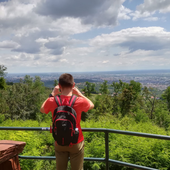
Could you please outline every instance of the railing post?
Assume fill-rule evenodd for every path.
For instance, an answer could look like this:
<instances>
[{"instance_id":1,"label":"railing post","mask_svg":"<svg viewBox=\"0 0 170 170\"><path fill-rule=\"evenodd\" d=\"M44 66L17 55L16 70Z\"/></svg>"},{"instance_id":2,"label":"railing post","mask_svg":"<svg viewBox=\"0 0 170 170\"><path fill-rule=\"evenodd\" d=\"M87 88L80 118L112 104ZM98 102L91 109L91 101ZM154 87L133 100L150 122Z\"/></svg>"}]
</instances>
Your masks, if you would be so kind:
<instances>
[{"instance_id":1,"label":"railing post","mask_svg":"<svg viewBox=\"0 0 170 170\"><path fill-rule=\"evenodd\" d=\"M108 131L106 129L105 134L105 158L106 166L106 170L109 170L109 144L108 139L109 139L108 135Z\"/></svg>"}]
</instances>

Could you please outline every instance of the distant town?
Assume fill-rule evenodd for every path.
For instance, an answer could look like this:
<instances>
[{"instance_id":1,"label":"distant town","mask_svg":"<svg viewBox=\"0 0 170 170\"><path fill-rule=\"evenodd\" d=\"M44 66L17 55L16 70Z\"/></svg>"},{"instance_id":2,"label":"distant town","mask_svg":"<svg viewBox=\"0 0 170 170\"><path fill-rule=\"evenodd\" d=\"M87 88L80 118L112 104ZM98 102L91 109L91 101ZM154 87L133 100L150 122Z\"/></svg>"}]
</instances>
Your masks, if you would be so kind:
<instances>
[{"instance_id":1,"label":"distant town","mask_svg":"<svg viewBox=\"0 0 170 170\"><path fill-rule=\"evenodd\" d=\"M162 90L166 89L170 84L170 70L138 70L136 71L116 71L96 72L75 72L69 73L74 76L75 82L79 84L83 83L87 81L96 83L100 83L107 79L108 83L109 85L113 82L119 82L117 81L121 80L124 82L130 82L130 80L133 80L139 82L144 86L158 88L156 89ZM23 73L7 74L5 78L6 78L7 82L11 82L15 83L20 81L20 79L23 79L25 75L29 75L34 78L35 76L39 76L44 83L46 87L53 87L54 80L59 78L59 76L63 73L59 72L61 73Z\"/></svg>"}]
</instances>

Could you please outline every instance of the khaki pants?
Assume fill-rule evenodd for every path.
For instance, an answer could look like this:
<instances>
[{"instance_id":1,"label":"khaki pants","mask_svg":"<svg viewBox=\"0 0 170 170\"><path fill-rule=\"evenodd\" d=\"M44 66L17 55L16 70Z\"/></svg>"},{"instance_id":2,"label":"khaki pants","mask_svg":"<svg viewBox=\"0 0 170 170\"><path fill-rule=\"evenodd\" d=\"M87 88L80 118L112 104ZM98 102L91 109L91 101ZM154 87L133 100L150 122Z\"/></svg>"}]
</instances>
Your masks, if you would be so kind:
<instances>
[{"instance_id":1,"label":"khaki pants","mask_svg":"<svg viewBox=\"0 0 170 170\"><path fill-rule=\"evenodd\" d=\"M56 163L56 169L59 170L67 170L68 158L70 157L71 170L83 170L84 151L84 141L81 142L70 147L71 146L66 146L56 145L55 143L55 147Z\"/></svg>"}]
</instances>

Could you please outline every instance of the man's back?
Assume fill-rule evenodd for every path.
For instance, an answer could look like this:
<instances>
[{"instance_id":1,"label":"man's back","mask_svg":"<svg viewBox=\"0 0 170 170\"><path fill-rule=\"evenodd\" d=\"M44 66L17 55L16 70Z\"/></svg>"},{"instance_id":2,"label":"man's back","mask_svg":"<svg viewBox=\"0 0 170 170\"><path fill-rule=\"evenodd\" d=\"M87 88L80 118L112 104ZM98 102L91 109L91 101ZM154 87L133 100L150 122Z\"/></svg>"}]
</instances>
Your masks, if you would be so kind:
<instances>
[{"instance_id":1,"label":"man's back","mask_svg":"<svg viewBox=\"0 0 170 170\"><path fill-rule=\"evenodd\" d=\"M52 113L52 117L53 117L54 111L58 106L55 100L54 96L59 95L60 93L61 103L65 104L65 101L69 101L72 95L76 95L77 97L75 102L73 106L73 108L76 112L77 116L76 121L76 126L78 129L79 133L78 142L75 144L71 146L62 146L56 143L55 141L55 144L56 165L57 170L67 170L68 157L69 158L70 156L71 169L74 170L83 170L84 150L84 139L81 128L80 124L81 118L81 114L83 111L86 112L94 107L94 104L87 98L76 88L75 87L74 79L73 79L72 75L68 74L65 73L60 76L59 81L59 85L55 87L51 94L50 94L48 99L46 99L42 105L40 111L47 114L50 112Z\"/></svg>"}]
</instances>

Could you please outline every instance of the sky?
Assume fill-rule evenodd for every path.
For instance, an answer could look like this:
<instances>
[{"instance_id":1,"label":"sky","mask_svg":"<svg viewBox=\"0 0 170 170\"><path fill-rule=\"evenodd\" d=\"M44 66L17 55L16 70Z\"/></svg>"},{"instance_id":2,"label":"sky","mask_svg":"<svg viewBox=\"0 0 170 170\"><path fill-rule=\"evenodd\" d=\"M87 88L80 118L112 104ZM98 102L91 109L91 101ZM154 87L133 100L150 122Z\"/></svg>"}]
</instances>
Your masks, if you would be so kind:
<instances>
[{"instance_id":1,"label":"sky","mask_svg":"<svg viewBox=\"0 0 170 170\"><path fill-rule=\"evenodd\" d=\"M62 72L109 71L130 70L143 70L166 69L170 69L170 0L82 0L0 0L0 65L6 65L8 73L29 73Z\"/></svg>"}]
</instances>

